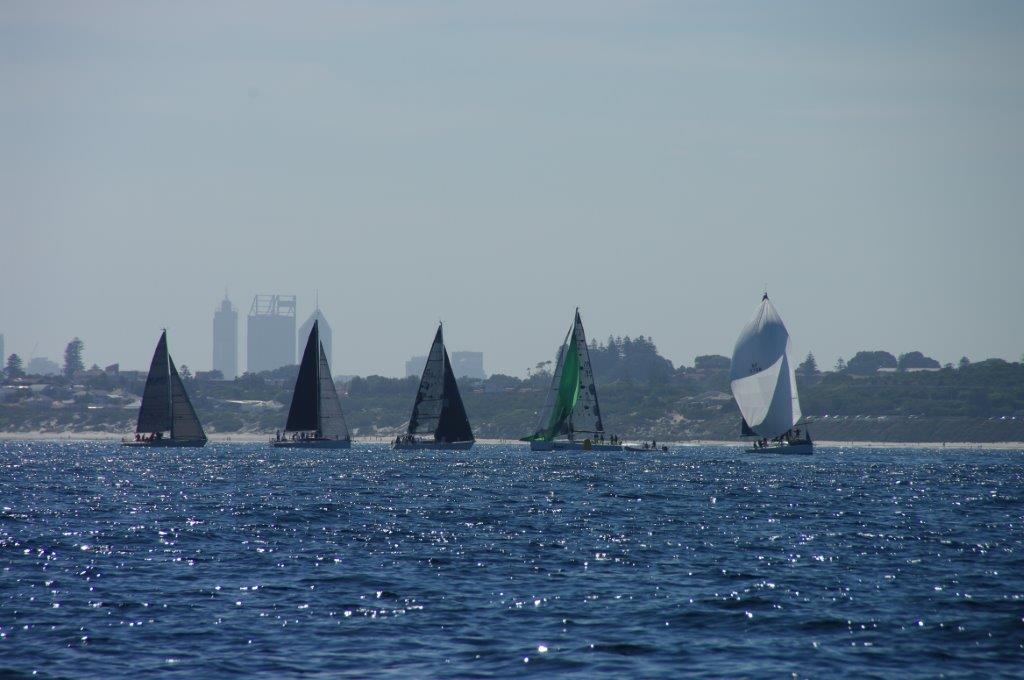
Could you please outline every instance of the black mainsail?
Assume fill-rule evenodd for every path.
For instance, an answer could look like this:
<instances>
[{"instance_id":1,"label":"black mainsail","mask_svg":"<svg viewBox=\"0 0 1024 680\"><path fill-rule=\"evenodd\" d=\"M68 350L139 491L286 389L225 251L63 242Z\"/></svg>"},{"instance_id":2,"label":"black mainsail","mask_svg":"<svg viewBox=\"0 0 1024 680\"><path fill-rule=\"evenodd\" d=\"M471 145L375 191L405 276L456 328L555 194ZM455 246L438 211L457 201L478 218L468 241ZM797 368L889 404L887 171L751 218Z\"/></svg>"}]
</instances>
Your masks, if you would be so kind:
<instances>
[{"instance_id":1,"label":"black mainsail","mask_svg":"<svg viewBox=\"0 0 1024 680\"><path fill-rule=\"evenodd\" d=\"M142 403L137 422L136 433L143 434L170 432L170 441L175 442L206 442L207 438L187 394L167 347L166 330L161 336L153 356L143 393Z\"/></svg>"},{"instance_id":2,"label":"black mainsail","mask_svg":"<svg viewBox=\"0 0 1024 680\"><path fill-rule=\"evenodd\" d=\"M317 439L340 441L350 441L350 436L330 370L325 351L320 340L318 320L313 325L302 357L285 428L285 432L313 432Z\"/></svg>"},{"instance_id":3,"label":"black mainsail","mask_svg":"<svg viewBox=\"0 0 1024 680\"><path fill-rule=\"evenodd\" d=\"M434 441L439 443L472 442L474 437L443 340L443 325L439 325L424 368L407 431L410 436L433 435Z\"/></svg>"}]
</instances>

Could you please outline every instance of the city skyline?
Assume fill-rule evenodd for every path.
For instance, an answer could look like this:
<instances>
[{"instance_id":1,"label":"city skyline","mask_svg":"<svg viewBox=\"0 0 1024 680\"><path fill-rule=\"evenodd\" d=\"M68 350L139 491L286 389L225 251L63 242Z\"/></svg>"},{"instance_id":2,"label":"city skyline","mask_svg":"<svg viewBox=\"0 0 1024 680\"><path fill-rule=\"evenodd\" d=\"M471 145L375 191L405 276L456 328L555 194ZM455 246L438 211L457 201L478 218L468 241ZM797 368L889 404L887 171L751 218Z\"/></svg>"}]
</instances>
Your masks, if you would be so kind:
<instances>
[{"instance_id":1,"label":"city skyline","mask_svg":"<svg viewBox=\"0 0 1024 680\"><path fill-rule=\"evenodd\" d=\"M825 368L861 349L918 350L945 363L961 357L1020 359L1024 316L1014 312L1014 292L1023 288L1023 179L1024 5L995 2L984 11L956 3L654 5L638 7L565 3L543 9L439 4L430 9L309 3L296 10L214 5L199 28L189 7L159 2L136 5L98 2L51 11L34 3L9 3L0 13L6 49L0 58L3 103L0 243L8 254L0 307L6 352L60 359L68 339L82 337L87 363L143 368L160 327L173 334L176 360L198 369L210 368L210 311L226 285L240 309L258 292L299 293L302 319L312 312L315 290L335 332L332 368L336 373L397 375L405 358L422 353L423 338L441 317L462 346L486 350L490 372L517 375L551 355L579 305L591 337L644 334L677 365L702 354L727 354L766 286L789 329L796 356L813 351Z\"/></svg>"}]
</instances>

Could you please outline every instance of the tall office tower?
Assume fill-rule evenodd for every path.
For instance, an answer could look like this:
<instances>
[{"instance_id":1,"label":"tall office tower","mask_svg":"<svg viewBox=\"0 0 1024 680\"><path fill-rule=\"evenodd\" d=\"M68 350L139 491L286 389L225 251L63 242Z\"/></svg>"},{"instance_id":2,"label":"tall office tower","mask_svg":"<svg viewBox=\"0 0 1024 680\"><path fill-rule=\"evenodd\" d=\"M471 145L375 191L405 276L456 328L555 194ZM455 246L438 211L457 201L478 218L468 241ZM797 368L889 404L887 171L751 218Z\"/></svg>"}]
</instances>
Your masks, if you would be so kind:
<instances>
[{"instance_id":1,"label":"tall office tower","mask_svg":"<svg viewBox=\"0 0 1024 680\"><path fill-rule=\"evenodd\" d=\"M472 351L456 351L451 354L451 360L453 371L456 377L466 377L478 379L486 379L483 367L483 353Z\"/></svg>"},{"instance_id":2,"label":"tall office tower","mask_svg":"<svg viewBox=\"0 0 1024 680\"><path fill-rule=\"evenodd\" d=\"M414 356L405 362L405 377L420 377L422 374L426 364L427 358L426 356Z\"/></svg>"},{"instance_id":3,"label":"tall office tower","mask_svg":"<svg viewBox=\"0 0 1024 680\"><path fill-rule=\"evenodd\" d=\"M238 376L238 314L226 295L220 306L215 312L213 320L213 353L212 368L221 372L224 379L232 380Z\"/></svg>"},{"instance_id":4,"label":"tall office tower","mask_svg":"<svg viewBox=\"0 0 1024 680\"><path fill-rule=\"evenodd\" d=\"M255 295L247 320L247 370L254 373L296 364L296 295Z\"/></svg>"},{"instance_id":5,"label":"tall office tower","mask_svg":"<svg viewBox=\"0 0 1024 680\"><path fill-rule=\"evenodd\" d=\"M298 348L304 348L313 324L315 320L319 320L319 333L322 346L323 345L326 356L332 370L335 368L332 359L332 331L331 327L323 315L322 311L318 307L311 316L303 323L298 332Z\"/></svg>"}]
</instances>

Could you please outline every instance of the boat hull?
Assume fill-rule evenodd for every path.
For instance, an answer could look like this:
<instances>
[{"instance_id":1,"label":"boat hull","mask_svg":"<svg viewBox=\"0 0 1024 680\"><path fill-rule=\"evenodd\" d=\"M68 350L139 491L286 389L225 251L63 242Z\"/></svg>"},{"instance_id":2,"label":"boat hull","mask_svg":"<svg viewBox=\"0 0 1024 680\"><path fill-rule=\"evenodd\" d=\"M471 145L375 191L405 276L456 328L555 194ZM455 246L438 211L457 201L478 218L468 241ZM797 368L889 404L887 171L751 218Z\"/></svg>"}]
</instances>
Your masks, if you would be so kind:
<instances>
[{"instance_id":1,"label":"boat hull","mask_svg":"<svg viewBox=\"0 0 1024 680\"><path fill-rule=\"evenodd\" d=\"M316 449L349 449L351 446L351 440L329 440L323 439L317 440L306 439L308 440L292 440L272 441L271 444L276 448Z\"/></svg>"},{"instance_id":2,"label":"boat hull","mask_svg":"<svg viewBox=\"0 0 1024 680\"><path fill-rule=\"evenodd\" d=\"M121 444L126 447L149 448L203 448L206 444L208 440L183 440L161 439L159 440L145 441L123 440Z\"/></svg>"},{"instance_id":3,"label":"boat hull","mask_svg":"<svg viewBox=\"0 0 1024 680\"><path fill-rule=\"evenodd\" d=\"M624 445L623 449L627 451L647 453L648 452L668 452L668 446L659 446L655 448L639 446L635 445Z\"/></svg>"},{"instance_id":4,"label":"boat hull","mask_svg":"<svg viewBox=\"0 0 1024 680\"><path fill-rule=\"evenodd\" d=\"M623 450L624 446L620 444L596 443L585 444L584 442L554 441L530 441L530 447L531 451L619 451Z\"/></svg>"},{"instance_id":5,"label":"boat hull","mask_svg":"<svg viewBox=\"0 0 1024 680\"><path fill-rule=\"evenodd\" d=\"M813 455L813 442L807 441L803 442L789 443L784 443L780 445L773 445L762 448L751 448L745 449L747 453L771 454L782 455Z\"/></svg>"},{"instance_id":6,"label":"boat hull","mask_svg":"<svg viewBox=\"0 0 1024 680\"><path fill-rule=\"evenodd\" d=\"M474 444L474 441L452 442L431 442L398 442L393 444L393 449L398 450L415 450L419 449L426 450L470 450Z\"/></svg>"}]
</instances>

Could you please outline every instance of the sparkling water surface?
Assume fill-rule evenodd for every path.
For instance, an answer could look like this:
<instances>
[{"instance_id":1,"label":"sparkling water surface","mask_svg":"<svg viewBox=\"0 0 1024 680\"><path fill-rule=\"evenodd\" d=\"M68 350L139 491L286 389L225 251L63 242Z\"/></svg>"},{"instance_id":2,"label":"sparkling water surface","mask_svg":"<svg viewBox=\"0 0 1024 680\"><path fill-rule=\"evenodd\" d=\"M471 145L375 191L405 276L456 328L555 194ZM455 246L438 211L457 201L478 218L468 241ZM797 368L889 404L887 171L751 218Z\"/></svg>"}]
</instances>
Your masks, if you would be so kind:
<instances>
[{"instance_id":1,"label":"sparkling water surface","mask_svg":"<svg viewBox=\"0 0 1024 680\"><path fill-rule=\"evenodd\" d=\"M0 454L0 675L105 678L118 675L411 676L609 675L624 676L1016 676L1024 675L1024 451L823 448L812 457L751 456L729 447L678 448L666 453L530 453L526 448L479 445L469 452L395 452L381 445L343 451L275 450L255 444L213 444L198 450L139 450L102 443L2 442Z\"/></svg>"}]
</instances>

